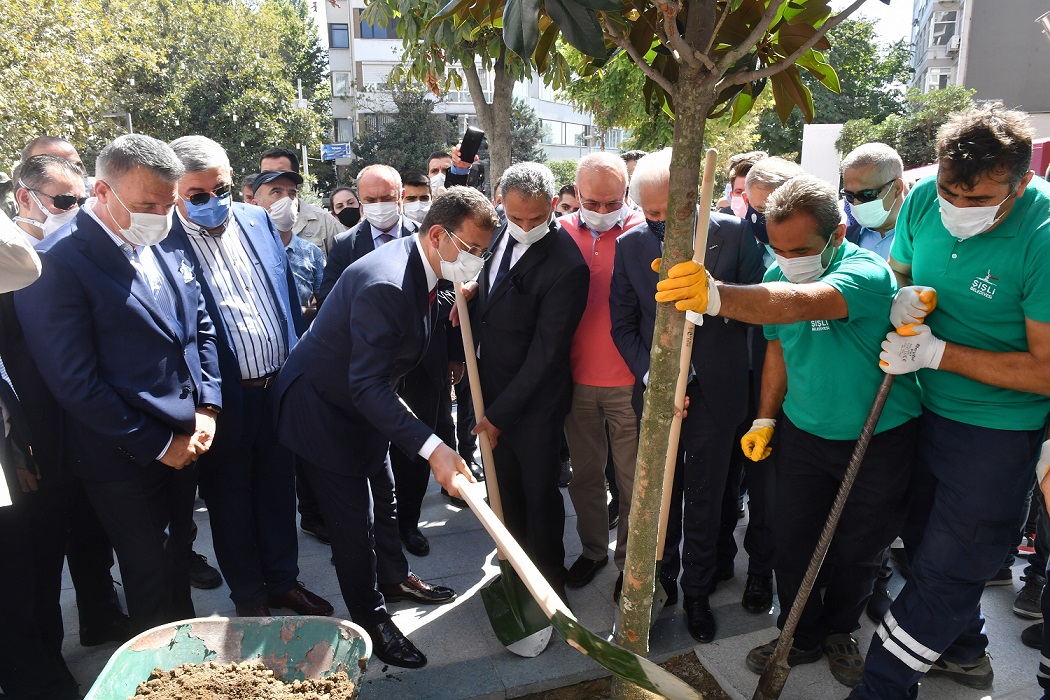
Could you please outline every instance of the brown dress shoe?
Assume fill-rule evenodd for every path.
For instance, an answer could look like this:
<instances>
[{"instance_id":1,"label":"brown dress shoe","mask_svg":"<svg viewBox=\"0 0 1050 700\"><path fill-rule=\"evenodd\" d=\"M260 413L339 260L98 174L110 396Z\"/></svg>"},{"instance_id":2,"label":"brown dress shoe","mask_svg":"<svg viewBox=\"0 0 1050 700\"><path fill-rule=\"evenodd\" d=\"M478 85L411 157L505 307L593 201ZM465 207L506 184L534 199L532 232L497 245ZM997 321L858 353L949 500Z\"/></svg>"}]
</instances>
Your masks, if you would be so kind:
<instances>
[{"instance_id":1,"label":"brown dress shoe","mask_svg":"<svg viewBox=\"0 0 1050 700\"><path fill-rule=\"evenodd\" d=\"M279 596L271 596L269 602L270 607L290 609L301 615L328 616L332 614L334 610L333 606L326 600L306 589L300 582L294 587Z\"/></svg>"},{"instance_id":2,"label":"brown dress shoe","mask_svg":"<svg viewBox=\"0 0 1050 700\"><path fill-rule=\"evenodd\" d=\"M378 587L387 603L406 600L422 604L443 604L452 602L456 597L456 592L447 587L434 585L422 580L411 572L407 579L399 584L383 584Z\"/></svg>"}]
</instances>

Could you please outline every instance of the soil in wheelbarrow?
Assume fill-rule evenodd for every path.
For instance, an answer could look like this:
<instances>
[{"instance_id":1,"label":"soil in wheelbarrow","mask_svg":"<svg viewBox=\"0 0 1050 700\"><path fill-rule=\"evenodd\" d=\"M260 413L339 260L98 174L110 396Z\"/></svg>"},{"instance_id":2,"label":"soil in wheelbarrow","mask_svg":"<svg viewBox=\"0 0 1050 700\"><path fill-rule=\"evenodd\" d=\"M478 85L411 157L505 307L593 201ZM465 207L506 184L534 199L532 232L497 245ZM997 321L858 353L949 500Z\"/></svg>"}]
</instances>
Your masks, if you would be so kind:
<instances>
[{"instance_id":1,"label":"soil in wheelbarrow","mask_svg":"<svg viewBox=\"0 0 1050 700\"><path fill-rule=\"evenodd\" d=\"M730 696L724 692L717 682L701 664L694 653L687 653L670 659L661 665L664 669L675 675L700 692L704 700L730 700ZM574 685L524 696L521 700L598 700L611 697L611 683L610 676L598 679L582 682Z\"/></svg>"},{"instance_id":2,"label":"soil in wheelbarrow","mask_svg":"<svg viewBox=\"0 0 1050 700\"><path fill-rule=\"evenodd\" d=\"M323 679L283 681L271 670L258 663L221 664L210 662L202 664L184 664L170 671L154 669L148 680L140 683L133 700L350 700L354 697L355 686L345 672L338 672Z\"/></svg>"}]
</instances>

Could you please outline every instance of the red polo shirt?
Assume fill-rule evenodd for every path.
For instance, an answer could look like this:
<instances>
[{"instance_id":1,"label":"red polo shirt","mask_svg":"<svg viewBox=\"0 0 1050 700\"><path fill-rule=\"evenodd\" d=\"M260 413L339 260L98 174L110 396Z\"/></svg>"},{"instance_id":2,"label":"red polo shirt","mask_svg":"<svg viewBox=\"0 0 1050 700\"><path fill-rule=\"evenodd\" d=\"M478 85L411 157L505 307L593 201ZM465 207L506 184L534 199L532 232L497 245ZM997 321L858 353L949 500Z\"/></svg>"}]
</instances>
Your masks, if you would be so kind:
<instances>
[{"instance_id":1,"label":"red polo shirt","mask_svg":"<svg viewBox=\"0 0 1050 700\"><path fill-rule=\"evenodd\" d=\"M635 378L614 344L611 333L610 294L616 239L624 232L644 222L644 214L624 206L620 224L596 236L585 224L578 213L562 217L557 221L577 244L590 269L590 281L587 305L571 344L570 363L574 382L590 386L609 387L630 386L635 383Z\"/></svg>"}]
</instances>

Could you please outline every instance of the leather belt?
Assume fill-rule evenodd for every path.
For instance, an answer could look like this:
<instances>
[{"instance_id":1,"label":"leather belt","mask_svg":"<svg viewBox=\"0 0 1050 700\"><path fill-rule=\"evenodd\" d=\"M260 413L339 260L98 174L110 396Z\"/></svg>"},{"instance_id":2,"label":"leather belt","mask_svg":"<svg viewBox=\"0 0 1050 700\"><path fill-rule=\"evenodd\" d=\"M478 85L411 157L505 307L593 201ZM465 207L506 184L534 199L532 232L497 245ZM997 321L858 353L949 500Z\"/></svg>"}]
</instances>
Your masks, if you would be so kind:
<instances>
[{"instance_id":1,"label":"leather belt","mask_svg":"<svg viewBox=\"0 0 1050 700\"><path fill-rule=\"evenodd\" d=\"M273 372L273 373L257 378L241 380L243 388L260 389L265 389L269 388L275 383L278 376L278 372Z\"/></svg>"}]
</instances>

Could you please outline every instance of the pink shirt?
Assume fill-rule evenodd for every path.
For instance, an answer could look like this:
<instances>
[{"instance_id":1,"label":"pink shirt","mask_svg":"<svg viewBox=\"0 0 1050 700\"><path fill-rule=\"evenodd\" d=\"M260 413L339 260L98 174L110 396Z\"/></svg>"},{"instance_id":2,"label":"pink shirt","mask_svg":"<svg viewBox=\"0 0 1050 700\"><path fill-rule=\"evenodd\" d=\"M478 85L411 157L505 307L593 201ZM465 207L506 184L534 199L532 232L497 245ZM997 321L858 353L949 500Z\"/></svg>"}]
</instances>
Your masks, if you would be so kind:
<instances>
[{"instance_id":1,"label":"pink shirt","mask_svg":"<svg viewBox=\"0 0 1050 700\"><path fill-rule=\"evenodd\" d=\"M582 221L579 213L560 218L558 222L577 244L590 269L590 280L587 306L571 343L570 362L574 382L590 386L609 387L631 386L635 384L635 378L614 344L611 333L610 294L616 239L624 232L644 222L644 214L624 206L620 224L596 236Z\"/></svg>"}]
</instances>

